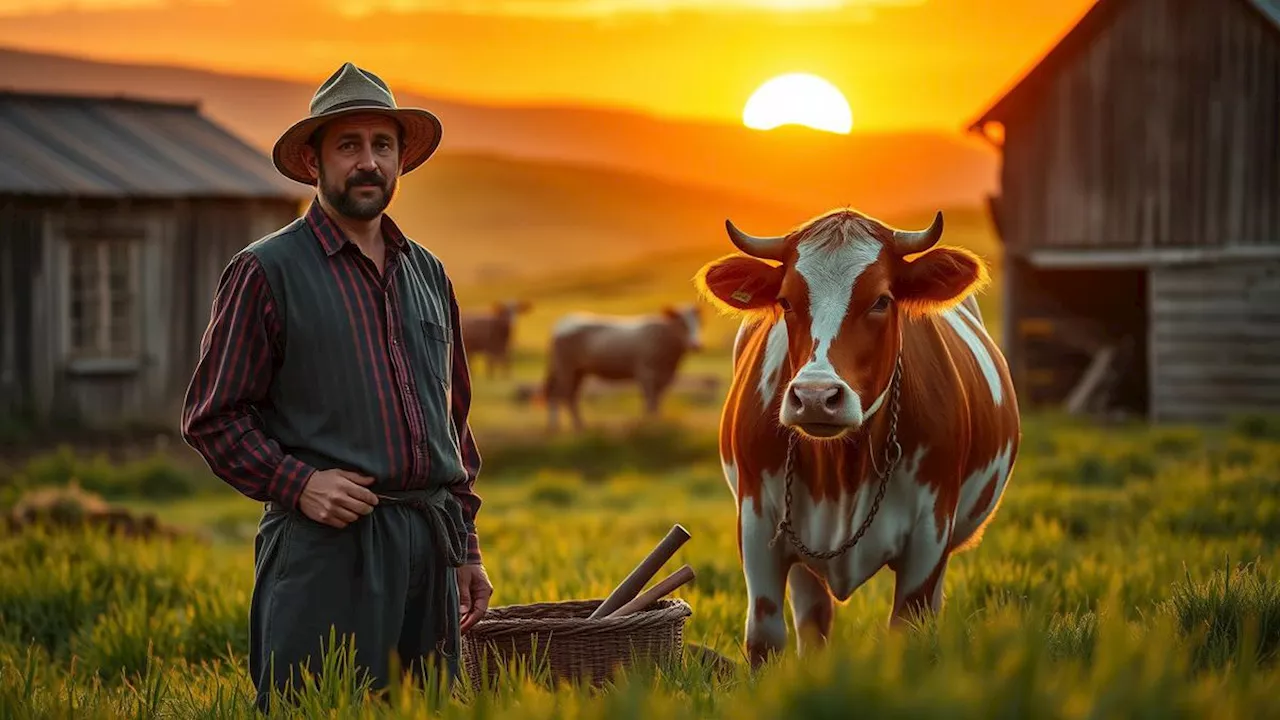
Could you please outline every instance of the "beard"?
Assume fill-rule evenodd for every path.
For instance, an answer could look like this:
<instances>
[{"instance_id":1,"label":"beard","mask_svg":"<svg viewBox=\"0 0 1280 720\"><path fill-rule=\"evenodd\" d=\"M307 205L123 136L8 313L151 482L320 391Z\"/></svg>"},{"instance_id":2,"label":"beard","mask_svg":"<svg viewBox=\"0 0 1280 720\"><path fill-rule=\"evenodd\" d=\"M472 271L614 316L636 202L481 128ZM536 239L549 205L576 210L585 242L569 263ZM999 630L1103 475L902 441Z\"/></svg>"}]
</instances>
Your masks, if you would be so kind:
<instances>
[{"instance_id":1,"label":"beard","mask_svg":"<svg viewBox=\"0 0 1280 720\"><path fill-rule=\"evenodd\" d=\"M322 167L320 173L320 188L325 198L333 208L348 218L365 221L374 219L388 207L396 192L398 183L395 178L387 178L375 172L359 172L336 184L329 183ZM372 197L365 196L366 189L371 186L376 187L379 191Z\"/></svg>"}]
</instances>

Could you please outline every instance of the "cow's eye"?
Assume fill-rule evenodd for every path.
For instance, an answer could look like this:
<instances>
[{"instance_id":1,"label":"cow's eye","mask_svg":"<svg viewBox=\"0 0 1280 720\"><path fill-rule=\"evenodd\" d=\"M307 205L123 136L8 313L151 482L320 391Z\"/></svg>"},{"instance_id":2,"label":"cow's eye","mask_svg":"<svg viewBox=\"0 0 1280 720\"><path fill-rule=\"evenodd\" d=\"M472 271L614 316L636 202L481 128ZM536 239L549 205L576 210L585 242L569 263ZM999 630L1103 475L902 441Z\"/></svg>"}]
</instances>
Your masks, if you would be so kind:
<instances>
[{"instance_id":1,"label":"cow's eye","mask_svg":"<svg viewBox=\"0 0 1280 720\"><path fill-rule=\"evenodd\" d=\"M784 312L790 312L792 308L788 300L784 297L780 297L776 299L778 303Z\"/></svg>"},{"instance_id":2,"label":"cow's eye","mask_svg":"<svg viewBox=\"0 0 1280 720\"><path fill-rule=\"evenodd\" d=\"M891 299L888 295L881 295L870 309L871 312L883 312L888 309Z\"/></svg>"}]
</instances>

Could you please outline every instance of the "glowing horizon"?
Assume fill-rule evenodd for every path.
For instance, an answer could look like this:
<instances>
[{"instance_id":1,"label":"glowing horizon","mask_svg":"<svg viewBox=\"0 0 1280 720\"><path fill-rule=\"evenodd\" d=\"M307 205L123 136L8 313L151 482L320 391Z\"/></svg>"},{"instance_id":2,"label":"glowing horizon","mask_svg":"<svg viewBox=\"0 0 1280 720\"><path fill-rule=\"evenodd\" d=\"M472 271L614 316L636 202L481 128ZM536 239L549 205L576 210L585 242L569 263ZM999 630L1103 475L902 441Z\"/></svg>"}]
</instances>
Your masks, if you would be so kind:
<instances>
[{"instance_id":1,"label":"glowing horizon","mask_svg":"<svg viewBox=\"0 0 1280 720\"><path fill-rule=\"evenodd\" d=\"M836 85L856 112L856 131L919 129L956 131L1005 90L1048 50L1094 0L1070 0L1066 7L1031 6L1018 0L648 0L499 0L483 4L448 0L372 0L343 15L331 1L283 0L268 4L242 0L13 0L0 6L0 47L78 56L97 61L158 64L316 84L347 60L376 71L398 92L500 106L553 104L626 109L666 117L742 125L744 101L767 79L799 67Z\"/></svg>"}]
</instances>

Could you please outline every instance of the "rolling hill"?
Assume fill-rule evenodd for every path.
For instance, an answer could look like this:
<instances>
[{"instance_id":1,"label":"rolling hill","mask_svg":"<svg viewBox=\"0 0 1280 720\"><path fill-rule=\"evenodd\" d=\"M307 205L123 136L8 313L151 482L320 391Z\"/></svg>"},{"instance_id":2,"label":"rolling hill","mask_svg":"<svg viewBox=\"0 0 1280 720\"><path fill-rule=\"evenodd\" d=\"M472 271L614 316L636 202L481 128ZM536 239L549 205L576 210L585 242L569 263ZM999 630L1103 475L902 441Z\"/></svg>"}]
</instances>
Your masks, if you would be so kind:
<instances>
[{"instance_id":1,"label":"rolling hill","mask_svg":"<svg viewBox=\"0 0 1280 720\"><path fill-rule=\"evenodd\" d=\"M402 92L397 96L400 104L426 106L439 114L446 128L441 153L481 153L531 160L564 162L651 176L672 183L704 186L737 195L753 196L818 211L834 205L852 205L879 215L923 208L978 204L997 187L997 158L990 149L960 135L929 133L859 133L843 136L792 128L763 133L739 126L670 120L631 112L577 107L490 107ZM306 110L314 84L222 74L195 69L100 62L64 56L0 49L0 84L20 90L134 95L201 102L204 112L260 148L269 148L277 134Z\"/></svg>"},{"instance_id":2,"label":"rolling hill","mask_svg":"<svg viewBox=\"0 0 1280 720\"><path fill-rule=\"evenodd\" d=\"M424 168L405 177L389 211L413 238L440 255L459 285L483 285L562 273L575 274L587 269L637 262L649 257L704 249L708 252L730 252L723 221L730 216L744 228L789 228L813 214L806 209L770 202L705 187L673 183L633 173L596 167L468 153L439 154Z\"/></svg>"}]
</instances>

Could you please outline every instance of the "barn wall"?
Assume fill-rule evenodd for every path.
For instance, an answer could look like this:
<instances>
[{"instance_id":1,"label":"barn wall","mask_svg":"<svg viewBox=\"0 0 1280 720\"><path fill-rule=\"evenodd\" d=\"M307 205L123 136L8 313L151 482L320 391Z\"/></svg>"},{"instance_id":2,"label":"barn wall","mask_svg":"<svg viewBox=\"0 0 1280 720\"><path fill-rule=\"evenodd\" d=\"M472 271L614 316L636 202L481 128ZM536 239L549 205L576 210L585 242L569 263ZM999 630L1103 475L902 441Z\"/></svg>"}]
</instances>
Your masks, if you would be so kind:
<instances>
[{"instance_id":1,"label":"barn wall","mask_svg":"<svg viewBox=\"0 0 1280 720\"><path fill-rule=\"evenodd\" d=\"M1001 205L1006 242L1015 249L1189 247L1280 244L1280 95L1280 34L1241 0L1125 0L1095 39L1020 101L1006 121Z\"/></svg>"},{"instance_id":2,"label":"barn wall","mask_svg":"<svg viewBox=\"0 0 1280 720\"><path fill-rule=\"evenodd\" d=\"M1280 260L1162 267L1153 269L1150 290L1152 317L1150 336L1152 373L1153 419L1160 421L1215 422L1239 412L1280 412Z\"/></svg>"},{"instance_id":3,"label":"barn wall","mask_svg":"<svg viewBox=\"0 0 1280 720\"><path fill-rule=\"evenodd\" d=\"M174 426L195 363L219 276L232 255L257 237L287 223L297 215L293 204L227 200L162 203L64 203L49 209L40 264L42 271L33 275L35 304L31 325L41 331L31 344L31 366L45 369L33 377L32 390L39 415L48 420L71 419L87 425L104 426L133 422ZM68 240L83 232L105 231L141 240L133 259L137 276L135 314L139 348L134 357L107 360L74 360L70 358L69 305L70 301Z\"/></svg>"},{"instance_id":4,"label":"barn wall","mask_svg":"<svg viewBox=\"0 0 1280 720\"><path fill-rule=\"evenodd\" d=\"M0 416L6 421L34 411L33 380L33 328L36 317L36 283L43 271L41 265L44 215L39 207L19 199L0 200Z\"/></svg>"},{"instance_id":5,"label":"barn wall","mask_svg":"<svg viewBox=\"0 0 1280 720\"><path fill-rule=\"evenodd\" d=\"M45 334L43 348L50 377L45 380L51 388L43 409L52 419L67 418L92 426L145 419L157 381L169 359L165 347L168 329L162 318L167 305L166 292L172 281L163 271L167 252L162 210L152 206L119 203L65 204L49 211L46 240L48 315L41 327ZM70 302L70 244L74 239L103 233L139 240L131 259L135 274L134 331L137 342L132 356L104 360L71 358Z\"/></svg>"},{"instance_id":6,"label":"barn wall","mask_svg":"<svg viewBox=\"0 0 1280 720\"><path fill-rule=\"evenodd\" d=\"M175 296L175 321L180 326L175 330L173 353L175 360L168 379L168 412L176 420L199 355L201 341L209 323L213 300L221 277L232 257L251 242L284 226L299 216L301 211L297 205L289 202L255 201L241 202L209 200L185 204L173 219L174 227L182 238L176 266L183 268L188 279L182 291Z\"/></svg>"}]
</instances>

